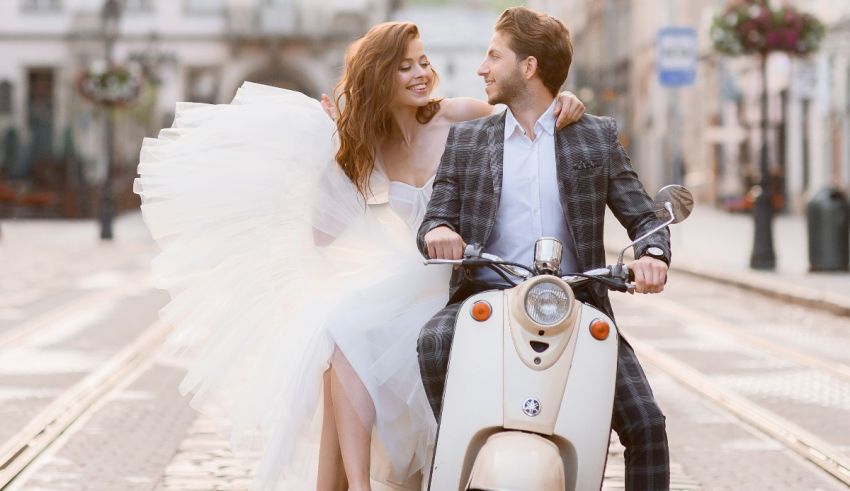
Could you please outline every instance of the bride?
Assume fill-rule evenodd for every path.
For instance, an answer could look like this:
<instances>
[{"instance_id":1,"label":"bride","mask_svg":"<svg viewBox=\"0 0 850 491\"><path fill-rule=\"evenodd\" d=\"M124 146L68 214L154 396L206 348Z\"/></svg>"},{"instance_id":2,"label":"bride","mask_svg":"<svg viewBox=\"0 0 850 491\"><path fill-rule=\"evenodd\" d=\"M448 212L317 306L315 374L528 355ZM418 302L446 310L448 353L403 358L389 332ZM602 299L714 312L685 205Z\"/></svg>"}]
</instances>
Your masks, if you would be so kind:
<instances>
[{"instance_id":1,"label":"bride","mask_svg":"<svg viewBox=\"0 0 850 491\"><path fill-rule=\"evenodd\" d=\"M433 449L436 425L420 380L415 347L420 327L447 303L450 270L424 266L413 237L424 214L436 170L451 124L489 115L494 109L484 102L466 98L432 99L437 80L414 23L392 22L377 25L350 47L335 101L316 101L299 93L246 82L229 105L178 103L174 125L143 143L135 189L141 197L143 218L162 250L152 264L157 287L168 290L172 298L160 316L176 328L167 345L189 367L180 392L193 394L192 406L227 420L233 448L262 451L254 485L259 489L371 490L370 476L395 489L413 488ZM570 92L560 96L559 128L580 118L585 108Z\"/></svg>"}]
</instances>

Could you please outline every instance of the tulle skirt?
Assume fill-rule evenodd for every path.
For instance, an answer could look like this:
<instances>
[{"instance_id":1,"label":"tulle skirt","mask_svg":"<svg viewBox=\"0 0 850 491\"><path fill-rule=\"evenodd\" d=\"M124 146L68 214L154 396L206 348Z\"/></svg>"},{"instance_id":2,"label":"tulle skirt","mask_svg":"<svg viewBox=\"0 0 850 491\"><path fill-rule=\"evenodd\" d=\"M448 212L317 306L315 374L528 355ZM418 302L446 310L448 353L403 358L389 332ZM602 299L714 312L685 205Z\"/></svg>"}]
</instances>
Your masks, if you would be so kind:
<instances>
[{"instance_id":1,"label":"tulle skirt","mask_svg":"<svg viewBox=\"0 0 850 491\"><path fill-rule=\"evenodd\" d=\"M152 264L157 286L167 290L172 298L160 316L176 327L167 347L189 370L179 389L192 395L192 406L226 421L234 450L261 451L262 458L255 483L258 489L310 489L315 487L322 409L322 376L334 358L344 387L365 386L372 406L362 407L365 422L374 409L373 475L381 481L402 483L428 466L437 427L419 377L416 342L421 326L447 303L450 269L423 265L411 229L387 204L367 205L333 161L337 146L334 125L316 101L296 92L246 82L230 105L178 104L174 126L143 142L135 191L141 196L143 218L162 250Z\"/></svg>"}]
</instances>

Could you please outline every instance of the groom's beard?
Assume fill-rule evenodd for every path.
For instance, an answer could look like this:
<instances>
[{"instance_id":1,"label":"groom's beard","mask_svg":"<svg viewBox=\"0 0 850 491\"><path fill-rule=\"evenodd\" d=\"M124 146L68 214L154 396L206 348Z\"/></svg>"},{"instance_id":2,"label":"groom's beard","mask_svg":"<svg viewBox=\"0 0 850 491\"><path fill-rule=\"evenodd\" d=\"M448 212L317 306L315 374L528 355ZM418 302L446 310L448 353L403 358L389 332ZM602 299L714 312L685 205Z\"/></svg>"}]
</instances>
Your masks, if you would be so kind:
<instances>
[{"instance_id":1,"label":"groom's beard","mask_svg":"<svg viewBox=\"0 0 850 491\"><path fill-rule=\"evenodd\" d=\"M492 105L501 104L509 105L527 91L525 82L518 67L510 73L509 77L497 84L497 92L488 98L488 102Z\"/></svg>"}]
</instances>

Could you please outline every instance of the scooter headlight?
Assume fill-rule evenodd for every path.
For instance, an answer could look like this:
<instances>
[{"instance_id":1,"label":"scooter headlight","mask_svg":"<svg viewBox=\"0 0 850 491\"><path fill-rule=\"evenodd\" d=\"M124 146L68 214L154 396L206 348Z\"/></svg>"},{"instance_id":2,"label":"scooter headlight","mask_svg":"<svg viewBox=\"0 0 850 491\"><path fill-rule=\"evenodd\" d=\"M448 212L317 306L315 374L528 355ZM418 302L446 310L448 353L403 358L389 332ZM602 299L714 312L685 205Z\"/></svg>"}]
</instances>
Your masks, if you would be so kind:
<instances>
[{"instance_id":1,"label":"scooter headlight","mask_svg":"<svg viewBox=\"0 0 850 491\"><path fill-rule=\"evenodd\" d=\"M558 284L551 282L543 281L531 287L526 294L525 305L526 312L533 321L539 324L548 326L557 324L563 321L569 313L571 305L570 297L566 291Z\"/></svg>"}]
</instances>

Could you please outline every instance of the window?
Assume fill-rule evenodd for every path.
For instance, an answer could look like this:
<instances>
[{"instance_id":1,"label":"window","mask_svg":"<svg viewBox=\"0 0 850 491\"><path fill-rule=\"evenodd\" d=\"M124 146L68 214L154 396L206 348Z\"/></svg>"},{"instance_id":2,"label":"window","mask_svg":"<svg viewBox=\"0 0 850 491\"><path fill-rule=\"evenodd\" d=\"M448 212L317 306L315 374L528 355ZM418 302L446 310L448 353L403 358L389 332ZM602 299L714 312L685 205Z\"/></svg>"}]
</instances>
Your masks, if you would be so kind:
<instances>
[{"instance_id":1,"label":"window","mask_svg":"<svg viewBox=\"0 0 850 491\"><path fill-rule=\"evenodd\" d=\"M53 12L60 11L62 7L62 3L61 0L21 0L21 10L31 12Z\"/></svg>"},{"instance_id":2,"label":"window","mask_svg":"<svg viewBox=\"0 0 850 491\"><path fill-rule=\"evenodd\" d=\"M0 116L7 116L11 114L12 110L12 86L11 82L7 80L2 80L4 81L0 81Z\"/></svg>"},{"instance_id":3,"label":"window","mask_svg":"<svg viewBox=\"0 0 850 491\"><path fill-rule=\"evenodd\" d=\"M187 14L213 15L222 13L224 9L223 0L184 0L184 9Z\"/></svg>"}]
</instances>

